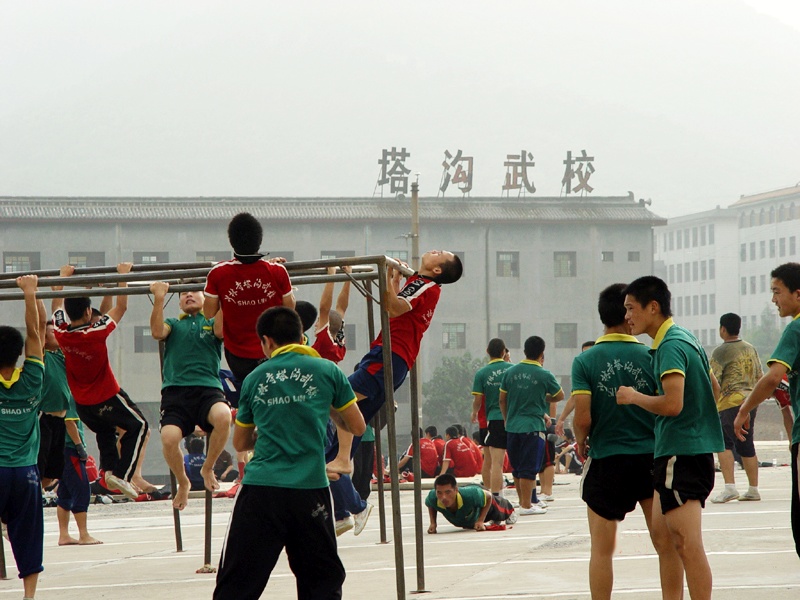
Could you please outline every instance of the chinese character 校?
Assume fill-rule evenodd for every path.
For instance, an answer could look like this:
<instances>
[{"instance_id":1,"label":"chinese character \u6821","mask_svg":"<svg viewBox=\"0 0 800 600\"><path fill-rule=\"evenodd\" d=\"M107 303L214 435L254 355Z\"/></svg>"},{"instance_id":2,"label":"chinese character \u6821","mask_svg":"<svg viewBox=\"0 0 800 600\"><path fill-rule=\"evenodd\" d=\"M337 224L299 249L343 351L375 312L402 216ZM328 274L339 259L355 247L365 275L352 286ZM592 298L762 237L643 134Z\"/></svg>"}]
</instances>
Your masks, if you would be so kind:
<instances>
[{"instance_id":1,"label":"chinese character \u6821","mask_svg":"<svg viewBox=\"0 0 800 600\"><path fill-rule=\"evenodd\" d=\"M390 192L396 195L400 193L406 194L408 190L408 175L411 170L405 167L404 162L410 155L404 146L398 153L397 147L392 147L390 151L386 149L382 149L382 158L378 161L381 166L381 173L377 185L381 187L388 183L390 184Z\"/></svg>"},{"instance_id":2,"label":"chinese character \u6821","mask_svg":"<svg viewBox=\"0 0 800 600\"><path fill-rule=\"evenodd\" d=\"M449 151L445 150L445 160L441 163L444 169L440 186L440 192L444 195L450 183L454 183L463 194L468 194L472 188L473 166L473 157L468 157L462 156L462 150L457 150L455 158ZM451 168L455 168L454 174L450 172Z\"/></svg>"},{"instance_id":3,"label":"chinese character \u6821","mask_svg":"<svg viewBox=\"0 0 800 600\"><path fill-rule=\"evenodd\" d=\"M580 192L584 194L592 192L594 188L589 185L588 181L591 175L595 170L592 163L595 157L587 155L586 150L581 150L581 156L573 158L571 150L567 152L567 156L563 163L565 166L565 172L562 181L562 187L566 186L565 193L568 194ZM573 189L572 181L576 175L578 178L578 183ZM573 169L573 164L578 164L577 168Z\"/></svg>"},{"instance_id":4,"label":"chinese character \u6821","mask_svg":"<svg viewBox=\"0 0 800 600\"><path fill-rule=\"evenodd\" d=\"M507 192L514 189L523 191L523 184L526 191L532 194L535 193L536 189L532 181L529 181L527 169L536 165L532 154L523 150L517 155L507 155L507 160L503 163L507 169L504 183L502 190Z\"/></svg>"}]
</instances>

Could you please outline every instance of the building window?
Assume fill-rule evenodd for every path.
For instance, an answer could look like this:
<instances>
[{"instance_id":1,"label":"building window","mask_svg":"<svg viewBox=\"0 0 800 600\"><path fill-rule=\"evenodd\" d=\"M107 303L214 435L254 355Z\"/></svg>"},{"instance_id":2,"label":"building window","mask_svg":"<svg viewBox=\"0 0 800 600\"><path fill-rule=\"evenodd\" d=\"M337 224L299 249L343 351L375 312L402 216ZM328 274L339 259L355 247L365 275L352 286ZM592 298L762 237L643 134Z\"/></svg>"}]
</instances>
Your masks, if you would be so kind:
<instances>
[{"instance_id":1,"label":"building window","mask_svg":"<svg viewBox=\"0 0 800 600\"><path fill-rule=\"evenodd\" d=\"M682 283L683 281L683 264L679 263L677 266L677 283Z\"/></svg>"},{"instance_id":2,"label":"building window","mask_svg":"<svg viewBox=\"0 0 800 600\"><path fill-rule=\"evenodd\" d=\"M678 250L682 249L682 231L677 229L676 234L676 247Z\"/></svg>"},{"instance_id":3,"label":"building window","mask_svg":"<svg viewBox=\"0 0 800 600\"><path fill-rule=\"evenodd\" d=\"M708 264L708 277L711 281L715 279L715 259L709 259Z\"/></svg>"},{"instance_id":4,"label":"building window","mask_svg":"<svg viewBox=\"0 0 800 600\"><path fill-rule=\"evenodd\" d=\"M771 224L775 223L775 208L776 207L772 206L769 208L768 217L768 223Z\"/></svg>"},{"instance_id":5,"label":"building window","mask_svg":"<svg viewBox=\"0 0 800 600\"><path fill-rule=\"evenodd\" d=\"M750 245L750 260L752 261L756 259L756 251L755 242L751 242Z\"/></svg>"},{"instance_id":6,"label":"building window","mask_svg":"<svg viewBox=\"0 0 800 600\"><path fill-rule=\"evenodd\" d=\"M674 250L674 232L670 231L668 235L669 239L668 241L669 243L669 249L670 251Z\"/></svg>"},{"instance_id":7,"label":"building window","mask_svg":"<svg viewBox=\"0 0 800 600\"><path fill-rule=\"evenodd\" d=\"M788 218L791 220L795 219L797 215L796 212L796 208L794 202L792 202L789 207L789 213Z\"/></svg>"},{"instance_id":8,"label":"building window","mask_svg":"<svg viewBox=\"0 0 800 600\"><path fill-rule=\"evenodd\" d=\"M500 251L496 253L496 261L497 277L511 277L515 278L519 277L519 252L514 252Z\"/></svg>"},{"instance_id":9,"label":"building window","mask_svg":"<svg viewBox=\"0 0 800 600\"><path fill-rule=\"evenodd\" d=\"M353 257L355 256L355 251L345 250L322 250L320 255L320 259L327 260L338 258Z\"/></svg>"},{"instance_id":10,"label":"building window","mask_svg":"<svg viewBox=\"0 0 800 600\"><path fill-rule=\"evenodd\" d=\"M699 297L698 295L694 295L693 297L692 295L692 312L695 316L699 314Z\"/></svg>"},{"instance_id":11,"label":"building window","mask_svg":"<svg viewBox=\"0 0 800 600\"><path fill-rule=\"evenodd\" d=\"M747 281L746 277L741 277L740 282L740 294L742 295L746 295L747 293Z\"/></svg>"},{"instance_id":12,"label":"building window","mask_svg":"<svg viewBox=\"0 0 800 600\"><path fill-rule=\"evenodd\" d=\"M789 239L789 254L793 256L794 255L796 254L796 237L792 235Z\"/></svg>"},{"instance_id":13,"label":"building window","mask_svg":"<svg viewBox=\"0 0 800 600\"><path fill-rule=\"evenodd\" d=\"M706 329L702 329L704 330L701 330L701 342L703 346L709 345L708 344L708 333Z\"/></svg>"},{"instance_id":14,"label":"building window","mask_svg":"<svg viewBox=\"0 0 800 600\"><path fill-rule=\"evenodd\" d=\"M761 209L759 215L758 224L760 225L764 225L766 221L765 217L765 213L764 209Z\"/></svg>"},{"instance_id":15,"label":"building window","mask_svg":"<svg viewBox=\"0 0 800 600\"><path fill-rule=\"evenodd\" d=\"M40 270L40 252L3 252L4 272L26 272Z\"/></svg>"},{"instance_id":16,"label":"building window","mask_svg":"<svg viewBox=\"0 0 800 600\"><path fill-rule=\"evenodd\" d=\"M357 351L358 344L357 341L357 330L355 324L345 323L344 327L345 341L345 346L348 351Z\"/></svg>"},{"instance_id":17,"label":"building window","mask_svg":"<svg viewBox=\"0 0 800 600\"><path fill-rule=\"evenodd\" d=\"M766 241L762 240L761 242L760 240L759 251L759 258L763 260L766 256Z\"/></svg>"},{"instance_id":18,"label":"building window","mask_svg":"<svg viewBox=\"0 0 800 600\"><path fill-rule=\"evenodd\" d=\"M698 263L699 262L695 261L692 264L692 281L698 281L699 272L698 267Z\"/></svg>"},{"instance_id":19,"label":"building window","mask_svg":"<svg viewBox=\"0 0 800 600\"><path fill-rule=\"evenodd\" d=\"M701 261L700 264L700 280L703 281L707 280L707 262L705 261Z\"/></svg>"},{"instance_id":20,"label":"building window","mask_svg":"<svg viewBox=\"0 0 800 600\"><path fill-rule=\"evenodd\" d=\"M577 333L577 323L555 323L554 328L554 332L555 348L578 348Z\"/></svg>"},{"instance_id":21,"label":"building window","mask_svg":"<svg viewBox=\"0 0 800 600\"><path fill-rule=\"evenodd\" d=\"M675 265L669 265L668 273L669 273L668 277L669 281L670 284L674 283L675 267Z\"/></svg>"},{"instance_id":22,"label":"building window","mask_svg":"<svg viewBox=\"0 0 800 600\"><path fill-rule=\"evenodd\" d=\"M785 206L781 204L778 211L778 221L781 222L785 220L786 220L786 211Z\"/></svg>"},{"instance_id":23,"label":"building window","mask_svg":"<svg viewBox=\"0 0 800 600\"><path fill-rule=\"evenodd\" d=\"M385 253L386 256L408 263L408 251L404 250L387 250Z\"/></svg>"},{"instance_id":24,"label":"building window","mask_svg":"<svg viewBox=\"0 0 800 600\"><path fill-rule=\"evenodd\" d=\"M230 260L232 259L232 253L229 251L196 251L196 261L201 262L210 262L215 263Z\"/></svg>"},{"instance_id":25,"label":"building window","mask_svg":"<svg viewBox=\"0 0 800 600\"><path fill-rule=\"evenodd\" d=\"M521 327L520 323L498 323L498 337L503 340L507 348L512 348L517 349L522 347L521 342Z\"/></svg>"},{"instance_id":26,"label":"building window","mask_svg":"<svg viewBox=\"0 0 800 600\"><path fill-rule=\"evenodd\" d=\"M751 275L750 280L750 294L755 294L756 292L756 277Z\"/></svg>"},{"instance_id":27,"label":"building window","mask_svg":"<svg viewBox=\"0 0 800 600\"><path fill-rule=\"evenodd\" d=\"M676 315L680 317L681 316L683 316L683 297L678 297L677 300L676 311Z\"/></svg>"},{"instance_id":28,"label":"building window","mask_svg":"<svg viewBox=\"0 0 800 600\"><path fill-rule=\"evenodd\" d=\"M638 251L629 251L628 254L628 262L640 262L640 252Z\"/></svg>"},{"instance_id":29,"label":"building window","mask_svg":"<svg viewBox=\"0 0 800 600\"><path fill-rule=\"evenodd\" d=\"M700 230L700 243L701 247L706 245L706 227L701 225Z\"/></svg>"},{"instance_id":30,"label":"building window","mask_svg":"<svg viewBox=\"0 0 800 600\"><path fill-rule=\"evenodd\" d=\"M701 295L701 315L709 314L708 313L708 302L707 295Z\"/></svg>"},{"instance_id":31,"label":"building window","mask_svg":"<svg viewBox=\"0 0 800 600\"><path fill-rule=\"evenodd\" d=\"M77 268L103 266L105 265L105 252L76 252L69 252L68 259L68 264L73 265Z\"/></svg>"},{"instance_id":32,"label":"building window","mask_svg":"<svg viewBox=\"0 0 800 600\"><path fill-rule=\"evenodd\" d=\"M466 349L466 323L444 323L442 326L442 349Z\"/></svg>"},{"instance_id":33,"label":"building window","mask_svg":"<svg viewBox=\"0 0 800 600\"><path fill-rule=\"evenodd\" d=\"M668 236L667 232L664 232L663 235L662 240L663 252L667 252L667 240ZM656 246L657 248L657 243Z\"/></svg>"},{"instance_id":34,"label":"building window","mask_svg":"<svg viewBox=\"0 0 800 600\"><path fill-rule=\"evenodd\" d=\"M146 252L133 252L133 264L160 264L169 262L169 252L153 252L150 251Z\"/></svg>"},{"instance_id":35,"label":"building window","mask_svg":"<svg viewBox=\"0 0 800 600\"><path fill-rule=\"evenodd\" d=\"M770 258L775 258L776 250L776 244L775 239L770 239L769 242L769 254Z\"/></svg>"},{"instance_id":36,"label":"building window","mask_svg":"<svg viewBox=\"0 0 800 600\"><path fill-rule=\"evenodd\" d=\"M709 313L713 315L716 313L715 296L715 294L710 294L709 297Z\"/></svg>"},{"instance_id":37,"label":"building window","mask_svg":"<svg viewBox=\"0 0 800 600\"><path fill-rule=\"evenodd\" d=\"M276 258L280 257L285 259L287 263L294 261L294 251L285 250L274 250L276 251L271 251L268 255L269 258Z\"/></svg>"},{"instance_id":38,"label":"building window","mask_svg":"<svg viewBox=\"0 0 800 600\"><path fill-rule=\"evenodd\" d=\"M741 244L740 247L740 262L746 262L747 256L747 248L746 244Z\"/></svg>"},{"instance_id":39,"label":"building window","mask_svg":"<svg viewBox=\"0 0 800 600\"><path fill-rule=\"evenodd\" d=\"M158 353L159 349L159 342L152 337L149 326L134 326L134 353Z\"/></svg>"},{"instance_id":40,"label":"building window","mask_svg":"<svg viewBox=\"0 0 800 600\"><path fill-rule=\"evenodd\" d=\"M576 252L554 252L554 277L576 277L577 273L577 267Z\"/></svg>"},{"instance_id":41,"label":"building window","mask_svg":"<svg viewBox=\"0 0 800 600\"><path fill-rule=\"evenodd\" d=\"M766 292L766 275L760 275L760 281L759 279L760 288L760 292L762 293Z\"/></svg>"},{"instance_id":42,"label":"building window","mask_svg":"<svg viewBox=\"0 0 800 600\"><path fill-rule=\"evenodd\" d=\"M715 242L715 235L714 224L709 224L708 227L708 244L712 246Z\"/></svg>"},{"instance_id":43,"label":"building window","mask_svg":"<svg viewBox=\"0 0 800 600\"><path fill-rule=\"evenodd\" d=\"M786 238L780 238L779 241L779 256L783 258L786 254Z\"/></svg>"},{"instance_id":44,"label":"building window","mask_svg":"<svg viewBox=\"0 0 800 600\"><path fill-rule=\"evenodd\" d=\"M741 317L742 321L741 328L742 326L742 330L743 330L747 328L748 319L746 315L745 315Z\"/></svg>"},{"instance_id":45,"label":"building window","mask_svg":"<svg viewBox=\"0 0 800 600\"><path fill-rule=\"evenodd\" d=\"M692 247L697 247L698 243L698 229L699 228L696 227L692 228Z\"/></svg>"},{"instance_id":46,"label":"building window","mask_svg":"<svg viewBox=\"0 0 800 600\"><path fill-rule=\"evenodd\" d=\"M756 217L755 211L751 211L749 218L749 223L750 227L751 227L755 226L757 222Z\"/></svg>"},{"instance_id":47,"label":"building window","mask_svg":"<svg viewBox=\"0 0 800 600\"><path fill-rule=\"evenodd\" d=\"M614 262L614 255L613 251L603 251L601 254L601 262Z\"/></svg>"}]
</instances>

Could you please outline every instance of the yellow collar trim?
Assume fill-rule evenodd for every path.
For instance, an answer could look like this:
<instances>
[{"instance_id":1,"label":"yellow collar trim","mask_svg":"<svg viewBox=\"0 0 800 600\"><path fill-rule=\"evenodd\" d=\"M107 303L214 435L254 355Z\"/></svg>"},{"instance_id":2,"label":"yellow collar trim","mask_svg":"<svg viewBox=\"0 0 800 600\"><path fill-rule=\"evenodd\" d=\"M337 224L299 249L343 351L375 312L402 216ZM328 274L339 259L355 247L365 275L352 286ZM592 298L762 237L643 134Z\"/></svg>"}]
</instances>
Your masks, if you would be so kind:
<instances>
[{"instance_id":1,"label":"yellow collar trim","mask_svg":"<svg viewBox=\"0 0 800 600\"><path fill-rule=\"evenodd\" d=\"M311 347L301 344L288 344L277 349L271 354L270 358L273 358L278 355L289 352L293 352L320 358L319 353Z\"/></svg>"},{"instance_id":2,"label":"yellow collar trim","mask_svg":"<svg viewBox=\"0 0 800 600\"><path fill-rule=\"evenodd\" d=\"M631 335L625 334L613 333L611 334L606 334L598 338L595 343L612 342L620 342L637 343L641 343L638 339Z\"/></svg>"},{"instance_id":3,"label":"yellow collar trim","mask_svg":"<svg viewBox=\"0 0 800 600\"><path fill-rule=\"evenodd\" d=\"M19 380L21 375L22 369L20 368L15 368L9 380L7 380L0 375L0 382L7 390L15 383Z\"/></svg>"},{"instance_id":4,"label":"yellow collar trim","mask_svg":"<svg viewBox=\"0 0 800 600\"><path fill-rule=\"evenodd\" d=\"M542 367L542 364L537 361L533 360L525 359L519 362L522 364L532 364L537 366Z\"/></svg>"},{"instance_id":5,"label":"yellow collar trim","mask_svg":"<svg viewBox=\"0 0 800 600\"><path fill-rule=\"evenodd\" d=\"M491 359L488 364L491 364L499 362L503 362L505 361L501 358L494 358L496 359Z\"/></svg>"},{"instance_id":6,"label":"yellow collar trim","mask_svg":"<svg viewBox=\"0 0 800 600\"><path fill-rule=\"evenodd\" d=\"M180 312L178 319L181 320L185 318L193 316L188 313L182 312L181 314ZM197 315L204 317L204 314L202 310L197 313L196 312L194 316L199 316Z\"/></svg>"},{"instance_id":7,"label":"yellow collar trim","mask_svg":"<svg viewBox=\"0 0 800 600\"><path fill-rule=\"evenodd\" d=\"M660 327L654 340L652 345L652 349L657 349L660 344L665 336L667 332L671 327L675 325L674 320L670 317L664 321Z\"/></svg>"},{"instance_id":8,"label":"yellow collar trim","mask_svg":"<svg viewBox=\"0 0 800 600\"><path fill-rule=\"evenodd\" d=\"M462 508L463 506L463 500L462 496L460 492L458 492L457 495L457 510ZM437 498L437 506L443 509L447 510L447 509Z\"/></svg>"},{"instance_id":9,"label":"yellow collar trim","mask_svg":"<svg viewBox=\"0 0 800 600\"><path fill-rule=\"evenodd\" d=\"M800 318L800 311L798 314L794 316L792 320L798 320L796 319Z\"/></svg>"}]
</instances>

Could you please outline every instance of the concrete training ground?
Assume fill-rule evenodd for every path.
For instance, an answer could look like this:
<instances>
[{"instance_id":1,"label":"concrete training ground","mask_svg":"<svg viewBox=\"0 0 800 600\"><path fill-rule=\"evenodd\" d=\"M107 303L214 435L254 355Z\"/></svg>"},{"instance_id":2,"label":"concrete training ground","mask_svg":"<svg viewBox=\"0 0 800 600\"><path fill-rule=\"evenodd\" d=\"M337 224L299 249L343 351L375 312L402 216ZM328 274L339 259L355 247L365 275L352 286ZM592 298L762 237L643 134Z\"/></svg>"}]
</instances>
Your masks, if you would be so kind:
<instances>
[{"instance_id":1,"label":"concrete training ground","mask_svg":"<svg viewBox=\"0 0 800 600\"><path fill-rule=\"evenodd\" d=\"M523 517L506 532L475 532L458 530L439 519L439 534L425 535L426 595L411 595L415 588L412 491L401 492L408 597L457 600L476 599L588 598L589 540L585 507L578 495L578 476L556 476L555 499L547 515ZM193 499L182 515L185 552L176 554L170 501L91 506L89 516L89 532L106 543L97 547L57 547L56 509L45 509L45 571L40 577L37 599L81 600L114 598L120 600L167 595L174 599L211 598L215 575L194 573L203 563L203 500ZM733 502L722 505L708 503L703 517L704 540L714 576L714 599L800 598L800 569L791 536L789 520L790 484L788 467L760 469L762 502ZM347 570L344 598L396 599L393 544L379 545L377 508L359 538L349 532L338 538L340 555ZM640 510L621 523L615 567L615 598L660 599L657 563ZM294 580L283 555L262 597L295 598ZM212 561L216 567L233 500L214 500ZM8 543L4 540L10 580L0 582L0 600L23 597ZM759 459L770 463L775 456L781 464L788 461L788 443L759 443ZM746 491L745 474L736 470L738 491ZM724 485L718 473L715 493Z\"/></svg>"}]
</instances>

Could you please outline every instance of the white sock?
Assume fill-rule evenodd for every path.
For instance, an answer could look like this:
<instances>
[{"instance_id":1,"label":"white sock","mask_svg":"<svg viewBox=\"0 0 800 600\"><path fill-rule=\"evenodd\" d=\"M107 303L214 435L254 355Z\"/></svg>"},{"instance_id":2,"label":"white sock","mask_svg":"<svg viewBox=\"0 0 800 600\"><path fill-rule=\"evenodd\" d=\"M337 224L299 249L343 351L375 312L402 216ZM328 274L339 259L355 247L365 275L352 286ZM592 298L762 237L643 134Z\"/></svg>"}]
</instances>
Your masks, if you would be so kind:
<instances>
[{"instance_id":1,"label":"white sock","mask_svg":"<svg viewBox=\"0 0 800 600\"><path fill-rule=\"evenodd\" d=\"M731 483L731 484L726 483L725 486L726 491L730 490L731 491L735 491L735 483Z\"/></svg>"},{"instance_id":2,"label":"white sock","mask_svg":"<svg viewBox=\"0 0 800 600\"><path fill-rule=\"evenodd\" d=\"M756 486L749 486L748 491L748 493L758 493L758 487Z\"/></svg>"}]
</instances>

